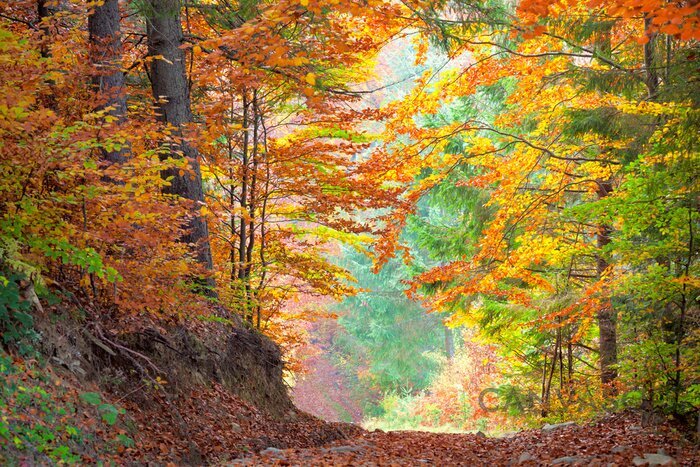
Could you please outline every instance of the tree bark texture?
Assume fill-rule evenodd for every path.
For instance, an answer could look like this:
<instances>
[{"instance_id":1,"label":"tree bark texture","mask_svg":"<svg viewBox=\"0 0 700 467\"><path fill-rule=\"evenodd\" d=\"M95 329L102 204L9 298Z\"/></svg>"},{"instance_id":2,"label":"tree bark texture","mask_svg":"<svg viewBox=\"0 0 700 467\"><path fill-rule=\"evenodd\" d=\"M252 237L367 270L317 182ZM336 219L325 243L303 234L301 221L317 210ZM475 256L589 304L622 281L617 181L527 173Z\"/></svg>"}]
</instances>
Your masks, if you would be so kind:
<instances>
[{"instance_id":1,"label":"tree bark texture","mask_svg":"<svg viewBox=\"0 0 700 467\"><path fill-rule=\"evenodd\" d=\"M189 170L182 173L177 169L166 170L163 176L171 179L171 185L165 189L166 193L175 194L192 201L193 206L183 241L196 245L196 259L207 269L213 269L207 222L199 213L204 201L201 172L196 149L183 138L183 126L192 121L189 89L186 72L185 52L181 47L183 43L183 34L181 22L181 0L148 0L146 7L147 34L149 55L157 58L153 59L149 69L153 95L156 100L160 119L174 128L175 132L170 157L186 157L189 163Z\"/></svg>"},{"instance_id":2,"label":"tree bark texture","mask_svg":"<svg viewBox=\"0 0 700 467\"><path fill-rule=\"evenodd\" d=\"M610 303L606 303L597 311L597 319L600 336L600 354L601 382L609 395L615 394L610 385L617 377L617 370L615 366L617 363L617 347L616 322L614 309ZM596 259L596 267L599 278L608 270L609 264L601 250L611 242L611 237L612 229L610 225L603 224L599 226L597 236L597 247L600 250ZM608 196L613 190L611 182L599 182L598 195L601 199Z\"/></svg>"},{"instance_id":3,"label":"tree bark texture","mask_svg":"<svg viewBox=\"0 0 700 467\"><path fill-rule=\"evenodd\" d=\"M110 107L109 115L116 117L118 122L123 122L126 117L125 77L121 68L122 48L120 33L120 16L118 0L105 0L102 5L96 5L88 20L88 25L90 44L90 60L97 69L92 82L102 98L100 108L102 109ZM103 158L113 163L123 163L126 159L127 149L116 151L103 151Z\"/></svg>"}]
</instances>

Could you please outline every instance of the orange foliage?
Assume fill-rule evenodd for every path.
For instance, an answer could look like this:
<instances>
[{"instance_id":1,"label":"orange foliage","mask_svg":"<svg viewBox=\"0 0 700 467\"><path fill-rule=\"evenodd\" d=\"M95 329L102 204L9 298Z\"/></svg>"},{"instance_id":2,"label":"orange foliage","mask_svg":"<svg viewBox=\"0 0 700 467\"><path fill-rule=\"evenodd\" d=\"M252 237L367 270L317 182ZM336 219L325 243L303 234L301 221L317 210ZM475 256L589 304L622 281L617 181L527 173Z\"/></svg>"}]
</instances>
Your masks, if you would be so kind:
<instances>
[{"instance_id":1,"label":"orange foliage","mask_svg":"<svg viewBox=\"0 0 700 467\"><path fill-rule=\"evenodd\" d=\"M249 319L257 312L257 325L283 341L300 339L280 321L285 307L301 296L339 298L353 292L347 272L326 260L334 242L367 243L363 234L378 231L377 226L354 217L360 210L389 207L395 198L360 170L356 156L370 144L357 125L380 116L364 106L354 88L367 78L373 55L402 26L401 7L389 1L372 0L367 4L329 0L289 0L236 7L226 2L183 8L183 23L194 122L186 126L185 137L198 149L204 169L206 204L198 208L210 224L219 301ZM208 312L203 297L192 293L192 278L205 275L192 256L191 246L180 242L192 208L186 199L162 193L168 182L161 177L165 169L189 170L186 161L167 157L177 130L158 123L148 85L148 64L161 58L149 56L143 36L143 15L121 15L121 59L127 78L128 113L119 119L103 108L109 97L93 86L92 78L106 72L98 65L91 65L89 51L101 45L90 44L86 26L94 1L47 2L49 15L37 19L36 1L3 2L4 17L0 20L0 139L2 238L17 245L12 261L36 269L49 286L76 288L122 318L142 314L170 321ZM109 163L100 155L114 150L129 152L125 162Z\"/></svg>"},{"instance_id":2,"label":"orange foliage","mask_svg":"<svg viewBox=\"0 0 700 467\"><path fill-rule=\"evenodd\" d=\"M0 108L4 109L0 118L0 158L4 172L2 193L3 237L18 244L17 260L33 265L45 276L48 283L78 281L96 302L117 304L121 313L130 314L143 312L176 316L191 299L178 286L193 270L186 257L186 246L177 242L183 222L183 201L161 194L161 171L177 162L159 160L159 147L152 142L165 139L168 135L155 123L148 103L136 100L144 96L137 92L126 123L118 122L97 107L102 98L92 89L89 79L96 72L86 61L87 37L81 26L84 15L69 9L59 17L45 19L48 30L60 34L61 41L51 40L40 31L19 28L16 23L2 24L15 30L2 29L2 46ZM132 156L124 165L108 165L100 158L101 150L129 147ZM22 5L15 5L18 15L29 14ZM47 56L41 57L41 43L46 43Z\"/></svg>"},{"instance_id":3,"label":"orange foliage","mask_svg":"<svg viewBox=\"0 0 700 467\"><path fill-rule=\"evenodd\" d=\"M651 31L670 35L682 40L700 40L700 6L697 2L650 0L588 0L584 6L604 14L608 14L627 20L643 18L649 19L651 24ZM564 14L579 3L568 0L562 0L553 2L540 0L526 0L519 3L519 11L524 20L534 25L540 17L556 17ZM535 33L541 33L546 29L542 27L539 29L535 28ZM640 40L648 40L647 37Z\"/></svg>"}]
</instances>

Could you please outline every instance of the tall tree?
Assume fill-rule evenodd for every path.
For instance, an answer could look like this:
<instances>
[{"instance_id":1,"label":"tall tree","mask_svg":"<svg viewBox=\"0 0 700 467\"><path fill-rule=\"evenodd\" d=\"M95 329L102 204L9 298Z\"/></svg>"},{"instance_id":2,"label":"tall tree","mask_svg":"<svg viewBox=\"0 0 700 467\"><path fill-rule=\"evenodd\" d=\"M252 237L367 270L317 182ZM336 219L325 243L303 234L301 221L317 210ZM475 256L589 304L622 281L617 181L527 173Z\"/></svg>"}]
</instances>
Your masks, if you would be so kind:
<instances>
[{"instance_id":1,"label":"tall tree","mask_svg":"<svg viewBox=\"0 0 700 467\"><path fill-rule=\"evenodd\" d=\"M120 16L118 0L105 0L101 2L95 2L92 13L88 16L88 26L90 41L90 61L96 68L93 84L101 97L100 108L110 108L108 114L116 118L119 123L125 119L126 111L125 76L120 63L122 52L122 47L120 35ZM104 158L111 162L124 162L126 149L108 151L103 150Z\"/></svg>"},{"instance_id":2,"label":"tall tree","mask_svg":"<svg viewBox=\"0 0 700 467\"><path fill-rule=\"evenodd\" d=\"M610 301L606 301L597 311L597 319L600 336L600 343L599 347L600 357L601 382L604 386L604 390L611 395L615 393L611 385L617 377L617 336L615 311ZM612 228L607 224L603 224L598 227L597 238L597 245L599 252L596 256L596 271L599 278L603 278L610 266L603 252L611 241ZM599 200L609 196L613 189L610 181L598 182L597 193Z\"/></svg>"},{"instance_id":3,"label":"tall tree","mask_svg":"<svg viewBox=\"0 0 700 467\"><path fill-rule=\"evenodd\" d=\"M145 8L148 42L148 53L152 58L149 71L153 95L157 103L160 119L174 128L173 136L168 157L184 157L188 160L189 170L169 169L162 174L170 180L170 186L166 189L167 193L175 194L192 201L191 216L182 242L196 245L196 260L210 271L213 267L207 223L199 210L204 203L204 197L198 151L185 139L184 126L193 120L190 102L190 92L187 79L185 53L181 47L183 43L183 32L181 22L181 0L149 0Z\"/></svg>"}]
</instances>

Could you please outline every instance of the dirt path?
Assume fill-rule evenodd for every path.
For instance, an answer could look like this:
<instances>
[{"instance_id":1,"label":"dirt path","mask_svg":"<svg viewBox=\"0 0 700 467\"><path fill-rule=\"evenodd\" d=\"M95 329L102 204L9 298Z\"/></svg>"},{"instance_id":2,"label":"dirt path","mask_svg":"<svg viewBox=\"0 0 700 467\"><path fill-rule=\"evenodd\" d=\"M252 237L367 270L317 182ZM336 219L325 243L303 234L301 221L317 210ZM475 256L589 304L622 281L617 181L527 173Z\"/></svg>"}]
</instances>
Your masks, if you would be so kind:
<instances>
[{"instance_id":1,"label":"dirt path","mask_svg":"<svg viewBox=\"0 0 700 467\"><path fill-rule=\"evenodd\" d=\"M250 458L235 460L234 465L434 465L442 466L455 465L588 465L611 466L646 465L700 465L698 446L686 441L668 425L662 425L653 429L640 427L638 417L630 414L612 416L589 426L561 426L546 430L530 430L511 437L491 438L480 435L438 434L419 432L366 432L350 440L338 441L322 447L284 450L269 448Z\"/></svg>"},{"instance_id":2,"label":"dirt path","mask_svg":"<svg viewBox=\"0 0 700 467\"><path fill-rule=\"evenodd\" d=\"M329 422L339 422L360 424L363 418L363 414L360 403L350 389L352 385L347 376L343 375L329 357L333 345L332 341L338 328L338 323L334 320L325 319L312 323L309 332L316 337L303 348L302 352L306 357L303 361L303 366L307 371L299 376L290 394L295 406L301 410Z\"/></svg>"}]
</instances>

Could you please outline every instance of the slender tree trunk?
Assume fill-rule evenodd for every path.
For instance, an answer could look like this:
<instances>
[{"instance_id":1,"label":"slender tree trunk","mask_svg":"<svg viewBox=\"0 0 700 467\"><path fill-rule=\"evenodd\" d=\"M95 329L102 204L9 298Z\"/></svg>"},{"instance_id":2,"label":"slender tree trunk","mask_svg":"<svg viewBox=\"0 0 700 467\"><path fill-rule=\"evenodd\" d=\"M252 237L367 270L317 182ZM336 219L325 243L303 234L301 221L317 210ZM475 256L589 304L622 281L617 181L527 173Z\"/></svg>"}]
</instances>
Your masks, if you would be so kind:
<instances>
[{"instance_id":1,"label":"slender tree trunk","mask_svg":"<svg viewBox=\"0 0 700 467\"><path fill-rule=\"evenodd\" d=\"M61 8L60 2L54 3L48 0L37 0L37 11L40 33L38 37L40 50L40 55L44 58L49 58L51 55L51 44L56 38L57 32L52 30L51 19ZM56 97L51 89L55 84L55 79L49 78L44 81L50 89L45 96L47 107L57 111L57 106Z\"/></svg>"},{"instance_id":2,"label":"slender tree trunk","mask_svg":"<svg viewBox=\"0 0 700 467\"><path fill-rule=\"evenodd\" d=\"M260 245L259 249L260 267L260 273L258 285L255 291L257 322L257 328L260 329L262 317L262 307L260 301L260 296L265 284L267 272L266 245L266 232L267 206L270 193L271 169L268 157L267 136L267 132L265 124L264 115L261 113L260 121L261 125L263 149L262 156L265 167L265 178L262 196L262 200L260 222Z\"/></svg>"},{"instance_id":3,"label":"slender tree trunk","mask_svg":"<svg viewBox=\"0 0 700 467\"><path fill-rule=\"evenodd\" d=\"M559 370L560 386L559 384L560 393L563 394L564 386L564 368L563 353L564 355L563 348L563 334L561 328L561 323L560 326L557 330L558 335L558 339L560 343L559 348Z\"/></svg>"},{"instance_id":4,"label":"slender tree trunk","mask_svg":"<svg viewBox=\"0 0 700 467\"><path fill-rule=\"evenodd\" d=\"M617 362L617 342L615 313L609 300L597 312L597 321L600 337L600 348L599 353L601 381L606 396L614 395L614 389L611 384L617 377L615 366ZM596 268L599 281L610 265L605 258L602 249L611 242L612 226L602 223L598 227L597 238L597 246L599 250L596 259ZM604 56L608 57L612 56L611 33L611 26L605 26L599 33L597 44L600 51ZM598 181L597 195L599 200L607 197L613 190L611 180Z\"/></svg>"},{"instance_id":5,"label":"slender tree trunk","mask_svg":"<svg viewBox=\"0 0 700 467\"><path fill-rule=\"evenodd\" d=\"M244 91L243 98L243 139L242 158L241 162L242 168L240 206L240 214L239 240L238 251L238 278L240 285L243 310L243 318L251 324L253 323L253 316L249 309L246 272L247 268L246 263L246 250L248 241L247 232L248 223L246 217L248 202L249 169L248 165L249 159L250 141L249 128L250 124L249 109L250 104L247 95L247 91Z\"/></svg>"},{"instance_id":6,"label":"slender tree trunk","mask_svg":"<svg viewBox=\"0 0 700 467\"><path fill-rule=\"evenodd\" d=\"M455 354L454 339L454 334L453 329L447 326L444 326L445 346L445 351L448 361L452 362L454 358Z\"/></svg>"},{"instance_id":7,"label":"slender tree trunk","mask_svg":"<svg viewBox=\"0 0 700 467\"><path fill-rule=\"evenodd\" d=\"M171 177L171 185L165 189L166 193L178 195L193 202L191 217L182 241L195 245L195 259L208 270L213 268L207 222L200 213L200 208L204 201L202 179L197 150L184 139L183 126L192 120L189 90L186 73L185 52L181 47L183 43L183 34L181 22L181 0L148 0L146 8L147 29L149 56L161 56L151 61L150 74L153 95L157 102L159 117L162 121L174 127L176 140L172 143L170 157L186 157L189 163L189 170L183 173L176 169L165 170L164 177ZM208 279L206 284L213 287L213 279Z\"/></svg>"},{"instance_id":8,"label":"slender tree trunk","mask_svg":"<svg viewBox=\"0 0 700 467\"><path fill-rule=\"evenodd\" d=\"M40 20L41 20L51 15L51 11L48 5L49 2L46 0L38 0L37 3L37 13Z\"/></svg>"},{"instance_id":9,"label":"slender tree trunk","mask_svg":"<svg viewBox=\"0 0 700 467\"><path fill-rule=\"evenodd\" d=\"M659 78L658 73L655 67L655 45L656 33L651 32L651 18L646 15L644 21L645 31L649 40L644 45L644 65L646 73L646 85L649 99L653 100L657 97L659 84Z\"/></svg>"},{"instance_id":10,"label":"slender tree trunk","mask_svg":"<svg viewBox=\"0 0 700 467\"><path fill-rule=\"evenodd\" d=\"M251 320L256 308L255 302L256 298L254 293L252 284L253 256L255 244L255 216L258 185L259 145L259 130L260 122L259 103L256 89L254 89L252 94L253 126L253 140L251 177L249 203L248 202L249 240L246 252L246 299L251 310ZM260 327L259 319L256 327Z\"/></svg>"},{"instance_id":11,"label":"slender tree trunk","mask_svg":"<svg viewBox=\"0 0 700 467\"><path fill-rule=\"evenodd\" d=\"M50 28L44 20L53 15L54 9L50 7L48 0L37 0L37 13L40 24L41 38L41 46L40 50L41 56L45 58L50 55L48 44L46 42L50 34Z\"/></svg>"},{"instance_id":12,"label":"slender tree trunk","mask_svg":"<svg viewBox=\"0 0 700 467\"><path fill-rule=\"evenodd\" d=\"M125 77L120 64L122 53L120 33L120 16L118 0L105 0L102 5L96 5L88 20L88 26L90 42L90 60L97 69L92 82L102 99L100 108L112 107L108 114L116 118L119 124L126 119L126 110ZM127 148L122 148L121 150L109 151L103 150L103 158L113 163L121 163L126 160Z\"/></svg>"},{"instance_id":13,"label":"slender tree trunk","mask_svg":"<svg viewBox=\"0 0 700 467\"><path fill-rule=\"evenodd\" d=\"M617 377L617 370L615 367L617 363L617 348L616 325L615 313L611 303L607 302L597 311L597 319L600 336L600 353L601 381L608 396L615 395L615 390L611 385ZM611 238L612 228L606 224L599 225L597 236L597 244L599 251L596 260L596 265L598 276L602 277L610 265L605 258L602 249L611 242ZM598 194L599 199L606 197L612 192L612 184L608 181L599 183Z\"/></svg>"},{"instance_id":14,"label":"slender tree trunk","mask_svg":"<svg viewBox=\"0 0 700 467\"><path fill-rule=\"evenodd\" d=\"M232 136L230 133L227 138L227 142L229 162L229 180L228 184L229 196L229 211L230 215L229 224L229 242L230 276L229 275L230 284L233 285L238 277L237 251L235 245L235 240L238 235L238 231L236 225L236 217L235 213L236 203L236 196L235 169L234 171L236 155L234 151L234 147L232 141ZM233 119L235 114L235 106L232 98L230 114L230 118Z\"/></svg>"},{"instance_id":15,"label":"slender tree trunk","mask_svg":"<svg viewBox=\"0 0 700 467\"><path fill-rule=\"evenodd\" d=\"M554 351L551 363L552 366L547 379L545 388L543 392L542 405L542 416L546 416L548 413L550 404L552 383L554 374L555 374L558 362L558 358L561 347L561 341L560 334L558 334L555 342ZM546 370L546 364L545 366L545 372Z\"/></svg>"},{"instance_id":16,"label":"slender tree trunk","mask_svg":"<svg viewBox=\"0 0 700 467\"><path fill-rule=\"evenodd\" d=\"M541 415L542 417L546 416L546 412L544 406L545 397L546 393L546 385L548 368L547 363L548 359L547 358L547 354L545 351L544 356L543 369L542 373L541 388L541 394L540 398L541 404Z\"/></svg>"},{"instance_id":17,"label":"slender tree trunk","mask_svg":"<svg viewBox=\"0 0 700 467\"><path fill-rule=\"evenodd\" d=\"M570 397L571 394L573 378L573 351L572 336L572 332L573 331L569 330L567 341L567 379L568 383L567 392Z\"/></svg>"}]
</instances>

